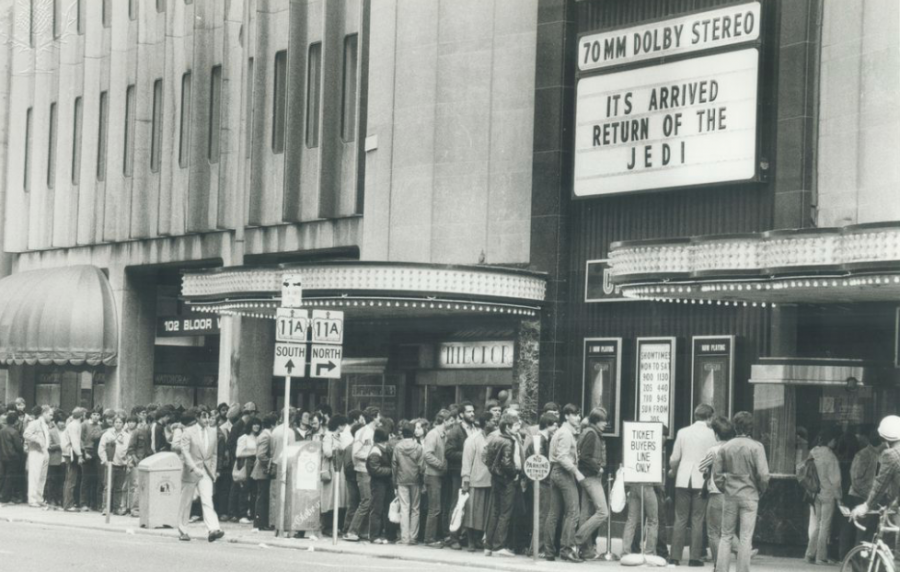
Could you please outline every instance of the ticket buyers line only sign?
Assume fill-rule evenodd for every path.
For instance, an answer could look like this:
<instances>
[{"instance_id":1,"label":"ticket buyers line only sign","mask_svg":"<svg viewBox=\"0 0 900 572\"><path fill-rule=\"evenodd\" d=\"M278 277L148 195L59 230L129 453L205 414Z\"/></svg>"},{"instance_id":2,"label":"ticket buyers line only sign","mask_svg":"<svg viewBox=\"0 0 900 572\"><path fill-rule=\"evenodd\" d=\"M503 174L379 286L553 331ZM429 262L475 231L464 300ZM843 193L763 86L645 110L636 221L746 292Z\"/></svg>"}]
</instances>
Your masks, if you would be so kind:
<instances>
[{"instance_id":1,"label":"ticket buyers line only sign","mask_svg":"<svg viewBox=\"0 0 900 572\"><path fill-rule=\"evenodd\" d=\"M755 179L757 172L757 126L759 49L745 43L759 38L759 3L753 3L729 16L718 10L675 20L669 20L636 29L583 37L579 63L583 70L603 68L600 64L621 65L687 52L697 52L696 56L674 62L648 65L580 77L577 86L573 195L585 197ZM742 44L729 51L706 55L704 50ZM599 44L600 60L592 65L594 46ZM612 53L606 56L608 35L612 33ZM691 41L696 31L700 35L696 43ZM622 39L621 48L614 47Z\"/></svg>"}]
</instances>

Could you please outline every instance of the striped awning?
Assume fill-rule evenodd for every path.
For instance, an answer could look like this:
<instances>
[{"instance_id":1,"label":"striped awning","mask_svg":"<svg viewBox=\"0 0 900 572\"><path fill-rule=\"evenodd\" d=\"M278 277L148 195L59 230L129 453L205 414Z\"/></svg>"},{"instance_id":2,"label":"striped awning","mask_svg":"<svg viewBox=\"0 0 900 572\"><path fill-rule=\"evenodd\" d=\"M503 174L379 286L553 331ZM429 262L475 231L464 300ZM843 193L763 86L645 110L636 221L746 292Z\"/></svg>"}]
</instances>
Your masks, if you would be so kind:
<instances>
[{"instance_id":1,"label":"striped awning","mask_svg":"<svg viewBox=\"0 0 900 572\"><path fill-rule=\"evenodd\" d=\"M5 364L95 366L116 364L118 337L116 313L112 289L105 275L98 267L88 265L66 267L28 271L14 274L0 280L0 363Z\"/></svg>"}]
</instances>

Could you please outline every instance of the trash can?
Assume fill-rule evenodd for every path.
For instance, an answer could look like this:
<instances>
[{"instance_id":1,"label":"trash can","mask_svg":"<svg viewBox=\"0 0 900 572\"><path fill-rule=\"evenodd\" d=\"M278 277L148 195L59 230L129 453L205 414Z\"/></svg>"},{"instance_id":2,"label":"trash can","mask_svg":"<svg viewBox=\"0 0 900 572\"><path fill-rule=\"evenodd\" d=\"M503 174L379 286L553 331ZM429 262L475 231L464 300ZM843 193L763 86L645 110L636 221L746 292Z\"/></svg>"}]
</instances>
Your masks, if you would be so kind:
<instances>
[{"instance_id":1,"label":"trash can","mask_svg":"<svg viewBox=\"0 0 900 572\"><path fill-rule=\"evenodd\" d=\"M177 527L181 493L182 461L177 454L170 452L161 452L146 458L138 464L139 478L140 523L141 528Z\"/></svg>"}]
</instances>

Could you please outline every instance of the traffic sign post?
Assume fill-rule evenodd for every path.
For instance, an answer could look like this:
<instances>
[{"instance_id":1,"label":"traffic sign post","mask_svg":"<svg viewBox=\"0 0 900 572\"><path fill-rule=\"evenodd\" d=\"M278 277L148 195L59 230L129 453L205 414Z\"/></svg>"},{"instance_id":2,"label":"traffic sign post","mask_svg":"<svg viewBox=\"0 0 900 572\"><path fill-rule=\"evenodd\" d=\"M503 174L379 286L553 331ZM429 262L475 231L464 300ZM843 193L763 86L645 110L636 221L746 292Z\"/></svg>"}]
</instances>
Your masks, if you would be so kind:
<instances>
[{"instance_id":1,"label":"traffic sign post","mask_svg":"<svg viewBox=\"0 0 900 572\"><path fill-rule=\"evenodd\" d=\"M533 558L535 562L538 560L540 541L540 481L544 480L550 474L550 463L548 459L540 454L540 445L541 435L537 433L534 437L534 449L536 453L526 459L523 467L526 476L533 481L533 531L532 548Z\"/></svg>"}]
</instances>

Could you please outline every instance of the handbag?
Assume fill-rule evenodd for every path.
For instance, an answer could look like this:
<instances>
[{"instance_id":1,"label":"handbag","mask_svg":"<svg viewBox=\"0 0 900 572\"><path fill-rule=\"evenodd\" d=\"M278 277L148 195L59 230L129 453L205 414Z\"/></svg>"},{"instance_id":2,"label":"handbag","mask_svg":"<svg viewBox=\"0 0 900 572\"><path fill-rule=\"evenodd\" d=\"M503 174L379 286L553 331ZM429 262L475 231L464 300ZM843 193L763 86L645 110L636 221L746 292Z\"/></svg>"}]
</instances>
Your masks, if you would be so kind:
<instances>
[{"instance_id":1,"label":"handbag","mask_svg":"<svg viewBox=\"0 0 900 572\"><path fill-rule=\"evenodd\" d=\"M467 501L469 497L469 493L460 490L458 500L452 514L449 528L450 532L457 532L461 527Z\"/></svg>"},{"instance_id":2,"label":"handbag","mask_svg":"<svg viewBox=\"0 0 900 572\"><path fill-rule=\"evenodd\" d=\"M237 483L246 482L248 477L247 472L247 464L239 459L235 461L234 467L232 473L232 480Z\"/></svg>"},{"instance_id":3,"label":"handbag","mask_svg":"<svg viewBox=\"0 0 900 572\"><path fill-rule=\"evenodd\" d=\"M400 523L401 518L400 505L400 501L398 496L390 504L388 514L388 518L390 522L396 524Z\"/></svg>"},{"instance_id":4,"label":"handbag","mask_svg":"<svg viewBox=\"0 0 900 572\"><path fill-rule=\"evenodd\" d=\"M327 460L328 459L323 459L323 461L329 461L321 463L320 474L320 480L326 483L331 482L333 478L333 473L332 462Z\"/></svg>"},{"instance_id":5,"label":"handbag","mask_svg":"<svg viewBox=\"0 0 900 572\"><path fill-rule=\"evenodd\" d=\"M624 469L620 467L617 471L615 480L610 493L610 508L613 512L618 513L624 510L626 503L626 495L624 479Z\"/></svg>"}]
</instances>

